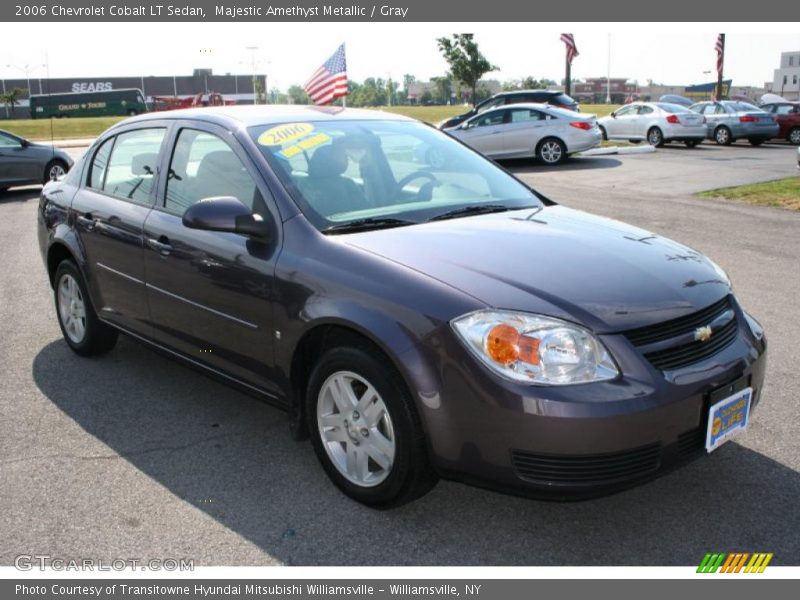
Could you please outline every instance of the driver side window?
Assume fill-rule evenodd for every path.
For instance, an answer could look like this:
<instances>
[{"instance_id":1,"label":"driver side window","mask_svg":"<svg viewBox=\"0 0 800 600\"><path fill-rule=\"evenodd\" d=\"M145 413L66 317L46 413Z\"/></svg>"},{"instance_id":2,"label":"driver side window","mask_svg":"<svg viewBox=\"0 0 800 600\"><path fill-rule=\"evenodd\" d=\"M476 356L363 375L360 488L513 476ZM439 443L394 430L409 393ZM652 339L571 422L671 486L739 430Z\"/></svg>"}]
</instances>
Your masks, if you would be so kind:
<instances>
[{"instance_id":1,"label":"driver side window","mask_svg":"<svg viewBox=\"0 0 800 600\"><path fill-rule=\"evenodd\" d=\"M499 110L486 115L477 119L473 122L472 126L477 127L492 126L499 125L503 123L505 114L507 111L503 110Z\"/></svg>"},{"instance_id":2,"label":"driver side window","mask_svg":"<svg viewBox=\"0 0 800 600\"><path fill-rule=\"evenodd\" d=\"M263 214L263 201L254 180L245 166L227 143L214 134L186 128L181 130L170 162L167 185L165 207L168 211L181 215L193 204L205 198L211 197L228 196L235 197L247 207Z\"/></svg>"}]
</instances>

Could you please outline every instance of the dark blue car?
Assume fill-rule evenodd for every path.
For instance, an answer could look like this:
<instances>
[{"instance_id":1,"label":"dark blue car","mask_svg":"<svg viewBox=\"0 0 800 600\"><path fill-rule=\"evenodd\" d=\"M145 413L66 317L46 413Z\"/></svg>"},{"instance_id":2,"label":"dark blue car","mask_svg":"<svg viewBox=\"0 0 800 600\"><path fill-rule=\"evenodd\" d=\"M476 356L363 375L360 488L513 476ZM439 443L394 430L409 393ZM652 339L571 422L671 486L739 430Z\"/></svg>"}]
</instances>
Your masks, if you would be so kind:
<instances>
[{"instance_id":1,"label":"dark blue car","mask_svg":"<svg viewBox=\"0 0 800 600\"><path fill-rule=\"evenodd\" d=\"M131 118L105 131L65 179L48 185L41 195L38 234L65 342L77 353L88 357L110 350L121 332L288 411L295 436L310 437L322 465L335 484L358 501L382 508L419 498L442 476L513 492L564 498L604 493L645 480L717 447L744 431L763 390L766 342L762 328L740 305L723 270L689 247L634 227L560 206L454 139L422 123L385 113L331 108L257 106L179 111ZM435 147L446 160L431 166L418 158L420 145Z\"/></svg>"}]
</instances>

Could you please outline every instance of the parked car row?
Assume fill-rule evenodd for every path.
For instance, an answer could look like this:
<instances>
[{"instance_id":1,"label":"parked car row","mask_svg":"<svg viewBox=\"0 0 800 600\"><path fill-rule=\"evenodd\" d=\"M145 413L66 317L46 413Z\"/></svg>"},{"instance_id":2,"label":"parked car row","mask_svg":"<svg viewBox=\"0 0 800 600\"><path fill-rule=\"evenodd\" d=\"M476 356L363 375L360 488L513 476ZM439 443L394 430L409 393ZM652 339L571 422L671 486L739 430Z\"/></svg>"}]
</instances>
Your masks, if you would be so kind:
<instances>
[{"instance_id":1,"label":"parked car row","mask_svg":"<svg viewBox=\"0 0 800 600\"><path fill-rule=\"evenodd\" d=\"M744 138L756 147L769 139L781 138L800 146L800 104L786 101L769 103L759 108L749 102L734 100L698 102L687 106L689 100L678 96L663 96L659 102L631 102L598 120L577 114L580 108L572 98L558 91L538 90L524 90L497 94L465 113L440 122L437 126L491 158L535 157L547 164L557 164L573 153L589 149L599 144L601 140L625 140L634 143L646 142L657 147L672 142L681 142L691 149L707 138L721 145L727 145Z\"/></svg>"}]
</instances>

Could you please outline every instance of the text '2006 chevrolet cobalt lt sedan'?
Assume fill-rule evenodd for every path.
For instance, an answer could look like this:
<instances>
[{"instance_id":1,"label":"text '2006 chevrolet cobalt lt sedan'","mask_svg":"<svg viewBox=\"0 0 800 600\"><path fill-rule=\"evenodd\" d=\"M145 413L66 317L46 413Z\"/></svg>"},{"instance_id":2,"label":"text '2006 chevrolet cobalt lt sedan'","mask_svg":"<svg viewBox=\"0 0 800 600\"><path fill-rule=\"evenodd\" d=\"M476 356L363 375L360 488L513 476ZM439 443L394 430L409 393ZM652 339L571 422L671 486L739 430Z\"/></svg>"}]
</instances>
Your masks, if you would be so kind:
<instances>
[{"instance_id":1,"label":"text '2006 chevrolet cobalt lt sedan'","mask_svg":"<svg viewBox=\"0 0 800 600\"><path fill-rule=\"evenodd\" d=\"M612 491L650 477L726 442L745 428L763 387L766 343L761 326L738 304L724 271L695 250L640 229L559 206L451 137L416 121L380 112L302 107L223 107L133 117L103 133L67 177L46 187L40 201L38 236L54 293L56 313L67 344L81 356L108 352L120 331L288 410L295 434L310 436L324 470L345 493L372 506L391 507L421 496L442 476L510 491L558 498L579 497ZM415 149L420 145L437 148L447 168L423 163Z\"/></svg>"}]
</instances>

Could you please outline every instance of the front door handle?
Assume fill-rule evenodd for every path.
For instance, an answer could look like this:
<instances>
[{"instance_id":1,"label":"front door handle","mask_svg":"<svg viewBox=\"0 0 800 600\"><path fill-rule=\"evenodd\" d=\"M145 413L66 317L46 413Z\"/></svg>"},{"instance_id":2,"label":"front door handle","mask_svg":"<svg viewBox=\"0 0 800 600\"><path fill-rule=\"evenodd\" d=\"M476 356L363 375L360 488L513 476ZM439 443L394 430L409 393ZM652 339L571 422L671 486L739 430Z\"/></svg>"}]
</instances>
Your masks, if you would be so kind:
<instances>
[{"instance_id":1,"label":"front door handle","mask_svg":"<svg viewBox=\"0 0 800 600\"><path fill-rule=\"evenodd\" d=\"M158 252L161 256L165 257L169 255L173 250L173 246L169 243L169 239L165 236L160 236L159 239L148 238L147 243L150 248Z\"/></svg>"},{"instance_id":2,"label":"front door handle","mask_svg":"<svg viewBox=\"0 0 800 600\"><path fill-rule=\"evenodd\" d=\"M93 231L97 224L97 220L92 218L91 215L84 216L80 215L77 218L77 222L84 227L85 230L90 232Z\"/></svg>"}]
</instances>

